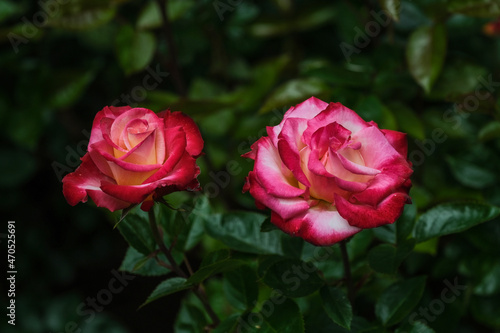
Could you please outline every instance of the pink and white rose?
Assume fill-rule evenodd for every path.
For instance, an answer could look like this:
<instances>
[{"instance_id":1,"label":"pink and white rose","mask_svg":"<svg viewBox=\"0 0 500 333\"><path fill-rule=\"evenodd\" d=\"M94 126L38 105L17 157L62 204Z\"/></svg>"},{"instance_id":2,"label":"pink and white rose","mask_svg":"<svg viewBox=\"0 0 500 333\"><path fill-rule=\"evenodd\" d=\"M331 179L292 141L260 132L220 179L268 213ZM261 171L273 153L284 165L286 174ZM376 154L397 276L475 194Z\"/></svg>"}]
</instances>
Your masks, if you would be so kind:
<instances>
[{"instance_id":1,"label":"pink and white rose","mask_svg":"<svg viewBox=\"0 0 500 333\"><path fill-rule=\"evenodd\" d=\"M272 209L271 222L290 235L297 236L315 245L328 246L351 236L364 229L393 223L401 215L405 203L411 203L408 193L411 186L411 165L407 158L407 145L406 134L391 130L379 129L376 123L365 121L353 111L339 103L327 103L312 97L288 110L279 125L267 128L268 137L262 137L252 145L252 150L242 156L255 160L254 169L249 173L244 189L255 198L257 206L262 209L266 207Z\"/></svg>"},{"instance_id":2,"label":"pink and white rose","mask_svg":"<svg viewBox=\"0 0 500 333\"><path fill-rule=\"evenodd\" d=\"M87 152L82 158L82 163L76 171L65 176L63 180L63 193L69 204L75 205L79 202L86 202L89 195L97 205L113 211L123 209L135 204L142 203L142 210L149 210L157 198L172 192L182 190L199 190L197 178L200 171L195 159L201 155L204 143L198 128L192 119L180 112L163 111L157 114L145 108L117 107L109 106L98 112L94 120Z\"/></svg>"}]
</instances>

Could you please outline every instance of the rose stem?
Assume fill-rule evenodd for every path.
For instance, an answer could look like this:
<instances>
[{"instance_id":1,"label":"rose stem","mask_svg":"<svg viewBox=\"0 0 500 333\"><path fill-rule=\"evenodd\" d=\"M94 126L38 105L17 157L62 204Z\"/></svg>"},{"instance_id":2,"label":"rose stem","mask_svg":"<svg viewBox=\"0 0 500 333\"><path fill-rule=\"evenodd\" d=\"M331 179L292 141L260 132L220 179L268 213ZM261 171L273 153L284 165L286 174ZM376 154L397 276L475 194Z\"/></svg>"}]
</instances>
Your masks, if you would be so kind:
<instances>
[{"instance_id":1,"label":"rose stem","mask_svg":"<svg viewBox=\"0 0 500 333\"><path fill-rule=\"evenodd\" d=\"M347 250L346 246L346 242L347 241L343 240L339 243L340 246L341 254L344 268L344 272L348 290L348 298L350 302L352 307L354 308L354 288L351 276L351 272L349 259Z\"/></svg>"},{"instance_id":2,"label":"rose stem","mask_svg":"<svg viewBox=\"0 0 500 333\"><path fill-rule=\"evenodd\" d=\"M171 25L170 21L168 17L168 0L156 0L159 7L162 18L163 24L163 32L165 35L166 41L168 45L170 54L170 58L169 65L172 75L177 91L182 97L186 97L186 92L182 75L178 65L177 56L177 49L174 40L172 32Z\"/></svg>"},{"instance_id":3,"label":"rose stem","mask_svg":"<svg viewBox=\"0 0 500 333\"><path fill-rule=\"evenodd\" d=\"M188 276L177 264L170 251L167 249L159 232L153 208L148 211L150 225L155 241L168 260L173 271L179 276L184 278L188 278ZM201 283L194 286L192 290L199 299L205 308L213 323L213 326L217 326L220 321L218 317L207 300L207 296Z\"/></svg>"}]
</instances>

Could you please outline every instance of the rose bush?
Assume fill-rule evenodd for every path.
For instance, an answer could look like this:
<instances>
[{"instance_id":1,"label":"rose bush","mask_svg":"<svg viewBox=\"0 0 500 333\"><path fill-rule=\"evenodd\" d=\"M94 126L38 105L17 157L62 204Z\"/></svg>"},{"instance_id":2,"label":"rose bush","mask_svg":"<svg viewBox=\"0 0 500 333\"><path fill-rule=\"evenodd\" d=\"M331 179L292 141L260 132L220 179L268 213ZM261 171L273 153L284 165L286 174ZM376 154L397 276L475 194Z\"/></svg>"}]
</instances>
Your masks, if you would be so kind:
<instances>
[{"instance_id":1,"label":"rose bush","mask_svg":"<svg viewBox=\"0 0 500 333\"><path fill-rule=\"evenodd\" d=\"M69 204L75 205L79 202L86 202L89 195L97 205L113 211L126 208L134 204L142 203L142 210L150 210L155 199L172 192L182 190L199 190L197 178L200 171L195 159L201 154L204 144L199 130L193 120L180 112L173 112L169 110L156 114L152 111L144 108L118 107L111 106L99 111L94 119L87 152L82 158L82 163L75 172L68 174L63 180L63 193Z\"/></svg>"},{"instance_id":2,"label":"rose bush","mask_svg":"<svg viewBox=\"0 0 500 333\"><path fill-rule=\"evenodd\" d=\"M242 156L255 160L254 169L249 173L244 189L254 197L259 208L269 207L272 211L271 222L290 235L298 236L315 245L330 245L349 237L362 230L392 223L399 217L405 204L411 202L408 193L411 183L409 178L412 173L411 165L407 158L406 134L396 131L381 129L373 122L366 122L353 111L338 103L327 103L312 97L302 103L289 109L279 125L267 128L268 137L262 137L253 144L250 152Z\"/></svg>"}]
</instances>

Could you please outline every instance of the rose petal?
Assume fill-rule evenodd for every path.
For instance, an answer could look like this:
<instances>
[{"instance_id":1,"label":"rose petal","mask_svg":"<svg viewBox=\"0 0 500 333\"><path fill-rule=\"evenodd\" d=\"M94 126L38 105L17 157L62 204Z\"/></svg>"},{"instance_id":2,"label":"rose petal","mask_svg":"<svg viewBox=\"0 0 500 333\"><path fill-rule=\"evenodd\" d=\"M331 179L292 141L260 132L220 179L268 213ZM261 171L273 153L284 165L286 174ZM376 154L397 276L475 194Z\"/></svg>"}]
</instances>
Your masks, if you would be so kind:
<instances>
[{"instance_id":1,"label":"rose petal","mask_svg":"<svg viewBox=\"0 0 500 333\"><path fill-rule=\"evenodd\" d=\"M110 133L110 137L113 142L117 145L127 150L125 143L125 139L128 135L127 129L127 125L132 121L139 119L145 120L148 124L149 130L153 130L162 127L162 122L153 111L143 108L135 108L127 111L123 113L115 119L111 127Z\"/></svg>"},{"instance_id":2,"label":"rose petal","mask_svg":"<svg viewBox=\"0 0 500 333\"><path fill-rule=\"evenodd\" d=\"M399 154L406 158L407 156L408 145L407 144L407 134L405 133L400 132L391 130L383 129L381 131L385 136L390 144L394 147Z\"/></svg>"},{"instance_id":3,"label":"rose petal","mask_svg":"<svg viewBox=\"0 0 500 333\"><path fill-rule=\"evenodd\" d=\"M274 145L277 146L278 136L280 133L284 124L288 118L294 118L311 119L325 109L328 105L328 103L322 101L315 97L311 97L305 101L291 108L284 114L283 119L279 125L272 127L272 131L268 132L268 134L272 140Z\"/></svg>"},{"instance_id":4,"label":"rose petal","mask_svg":"<svg viewBox=\"0 0 500 333\"><path fill-rule=\"evenodd\" d=\"M304 132L302 140L307 144L311 140L312 134L320 128L325 126L328 124L336 122L353 134L369 126L362 118L353 111L344 106L340 103L330 103L327 108L315 117L308 121L308 126L305 132Z\"/></svg>"},{"instance_id":5,"label":"rose petal","mask_svg":"<svg viewBox=\"0 0 500 333\"><path fill-rule=\"evenodd\" d=\"M387 224L393 224L402 212L405 204L411 202L408 195L405 193L397 192L399 193L392 193L379 204L374 206L363 204L354 204L338 195L335 196L335 204L340 215L348 221L351 226L362 228L372 228Z\"/></svg>"},{"instance_id":6,"label":"rose petal","mask_svg":"<svg viewBox=\"0 0 500 333\"><path fill-rule=\"evenodd\" d=\"M340 215L333 205L329 205L324 203L321 203L309 209L305 214L293 218L289 220L285 220L274 214L271 217L271 222L278 226L279 228L293 236L298 236L311 243L318 246L329 246L354 235L363 229L352 226L343 218Z\"/></svg>"},{"instance_id":7,"label":"rose petal","mask_svg":"<svg viewBox=\"0 0 500 333\"><path fill-rule=\"evenodd\" d=\"M120 115L125 112L132 108L128 106L120 107L107 106L97 113L94 119L93 123L90 137L89 142L89 146L104 139L102 135L101 122L103 118L109 118L112 120L116 119Z\"/></svg>"},{"instance_id":8,"label":"rose petal","mask_svg":"<svg viewBox=\"0 0 500 333\"><path fill-rule=\"evenodd\" d=\"M303 195L306 191L297 187L297 182L291 173L283 164L277 148L273 146L271 140L267 137L263 137L258 140L258 150L255 162L255 174L258 179L260 184L266 189L269 194L283 198L291 198Z\"/></svg>"},{"instance_id":9,"label":"rose petal","mask_svg":"<svg viewBox=\"0 0 500 333\"><path fill-rule=\"evenodd\" d=\"M201 136L199 129L194 121L188 116L178 111L171 113L169 109L158 114L159 117L164 118L166 128L181 126L186 134L187 144L186 150L194 157L196 157L200 155L204 146L204 142Z\"/></svg>"},{"instance_id":10,"label":"rose petal","mask_svg":"<svg viewBox=\"0 0 500 333\"><path fill-rule=\"evenodd\" d=\"M250 186L249 191L252 196L261 204L269 208L278 214L282 217L286 219L293 217L293 216L305 211L309 208L309 205L305 199L299 197L293 198L282 198L274 196L268 193L267 189L262 186L255 175L255 172L250 172L249 175L249 180Z\"/></svg>"},{"instance_id":11,"label":"rose petal","mask_svg":"<svg viewBox=\"0 0 500 333\"><path fill-rule=\"evenodd\" d=\"M388 160L393 160L396 158L401 157L400 153L391 145L383 133L375 126L371 126L361 130L352 136L352 140L360 142L361 146L359 150L357 150L362 157L366 166L376 169L381 170Z\"/></svg>"},{"instance_id":12,"label":"rose petal","mask_svg":"<svg viewBox=\"0 0 500 333\"><path fill-rule=\"evenodd\" d=\"M65 176L62 181L63 183L63 193L69 204L73 206L80 202L86 202L89 195L98 207L104 207L112 211L126 208L130 206L130 202L120 200L103 192L100 187L102 182L113 182L113 180L100 172L87 153L82 159L82 163L76 170L76 171Z\"/></svg>"},{"instance_id":13,"label":"rose petal","mask_svg":"<svg viewBox=\"0 0 500 333\"><path fill-rule=\"evenodd\" d=\"M166 158L164 163L158 171L148 179L147 178L146 182L153 182L161 179L167 176L179 162L180 160L186 152L186 135L183 129L179 126L180 127L165 128L164 132L165 144L165 150Z\"/></svg>"},{"instance_id":14,"label":"rose petal","mask_svg":"<svg viewBox=\"0 0 500 333\"><path fill-rule=\"evenodd\" d=\"M143 185L118 185L107 182L102 183L101 187L104 192L117 198L134 203L139 203L144 200L159 187L172 186L176 186L180 187L185 186L191 182L197 175L200 169L196 166L196 160L186 152L174 168L164 177L156 181L142 184Z\"/></svg>"}]
</instances>

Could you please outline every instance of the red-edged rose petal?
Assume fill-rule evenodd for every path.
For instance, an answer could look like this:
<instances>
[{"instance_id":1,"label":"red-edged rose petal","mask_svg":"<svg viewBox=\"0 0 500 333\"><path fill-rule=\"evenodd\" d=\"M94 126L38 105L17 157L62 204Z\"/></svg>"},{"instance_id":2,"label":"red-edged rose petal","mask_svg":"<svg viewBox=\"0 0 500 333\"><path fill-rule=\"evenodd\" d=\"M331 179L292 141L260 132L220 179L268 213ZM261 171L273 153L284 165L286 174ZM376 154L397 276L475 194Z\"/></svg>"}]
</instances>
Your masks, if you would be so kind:
<instances>
[{"instance_id":1,"label":"red-edged rose petal","mask_svg":"<svg viewBox=\"0 0 500 333\"><path fill-rule=\"evenodd\" d=\"M271 217L271 222L287 233L293 236L298 236L311 243L318 246L329 246L354 235L363 229L350 225L340 214L333 205L329 205L324 203L321 203L311 208L304 214L293 218L289 220L284 220L274 213Z\"/></svg>"},{"instance_id":2,"label":"red-edged rose petal","mask_svg":"<svg viewBox=\"0 0 500 333\"><path fill-rule=\"evenodd\" d=\"M106 208L113 211L129 207L131 203L124 200L120 200L101 191L101 182L113 182L113 180L100 172L88 154L86 154L82 159L82 163L76 170L76 171L67 175L63 179L63 193L68 203L73 206L80 202L86 202L89 195L97 206Z\"/></svg>"},{"instance_id":3,"label":"red-edged rose petal","mask_svg":"<svg viewBox=\"0 0 500 333\"><path fill-rule=\"evenodd\" d=\"M352 203L340 196L336 195L335 198L335 204L340 215L348 221L350 225L361 228L372 228L387 224L393 224L402 212L405 204L411 202L408 195L405 193L399 192L390 194L390 195L376 206L367 205L362 203L356 204Z\"/></svg>"}]
</instances>

